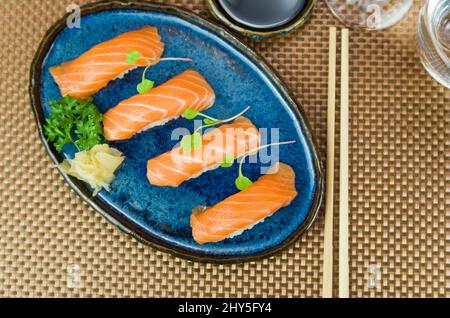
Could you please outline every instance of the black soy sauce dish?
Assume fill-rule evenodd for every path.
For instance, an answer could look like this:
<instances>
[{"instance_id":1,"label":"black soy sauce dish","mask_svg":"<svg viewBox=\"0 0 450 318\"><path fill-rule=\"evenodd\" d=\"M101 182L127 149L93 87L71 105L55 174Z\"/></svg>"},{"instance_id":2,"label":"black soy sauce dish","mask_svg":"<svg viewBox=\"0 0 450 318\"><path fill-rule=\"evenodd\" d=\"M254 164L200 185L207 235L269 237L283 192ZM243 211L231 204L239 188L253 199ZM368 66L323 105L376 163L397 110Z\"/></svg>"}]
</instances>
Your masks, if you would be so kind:
<instances>
[{"instance_id":1,"label":"black soy sauce dish","mask_svg":"<svg viewBox=\"0 0 450 318\"><path fill-rule=\"evenodd\" d=\"M231 29L235 30L245 36L255 39L260 39L278 37L293 31L304 25L311 15L316 4L317 0L221 0L206 0L210 10L214 17Z\"/></svg>"}]
</instances>

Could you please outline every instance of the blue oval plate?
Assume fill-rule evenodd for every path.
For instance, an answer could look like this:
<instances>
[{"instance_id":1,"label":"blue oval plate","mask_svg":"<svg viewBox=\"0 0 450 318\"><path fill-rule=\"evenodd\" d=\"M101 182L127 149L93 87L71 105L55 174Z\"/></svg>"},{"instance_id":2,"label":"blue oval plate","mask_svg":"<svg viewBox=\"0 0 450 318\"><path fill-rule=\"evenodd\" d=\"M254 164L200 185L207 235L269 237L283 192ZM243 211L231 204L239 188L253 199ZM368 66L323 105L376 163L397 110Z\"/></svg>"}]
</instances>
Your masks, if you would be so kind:
<instances>
[{"instance_id":1,"label":"blue oval plate","mask_svg":"<svg viewBox=\"0 0 450 318\"><path fill-rule=\"evenodd\" d=\"M199 205L213 205L237 192L234 183L237 173L237 165L227 169L218 169L186 182L177 188L155 187L148 183L146 176L146 164L147 160L171 149L178 142L171 139L171 132L178 127L193 128L192 122L180 119L137 135L129 140L110 144L123 152L127 159L117 173L111 192L101 191L95 198L87 185L63 174L66 180L76 192L96 210L121 229L141 241L161 249L193 260L215 262L232 262L257 259L271 255L288 245L309 228L315 218L323 196L323 175L314 142L301 108L297 105L285 86L261 58L224 29L200 18L192 13L174 7L137 2L117 2L98 3L82 7L81 29L70 29L66 27L66 18L62 19L51 28L42 42L32 66L30 92L34 111L42 140L53 161L58 162L73 155L73 149L66 147L60 155L45 139L42 128L49 111L48 103L61 97L59 90L49 73L50 67L75 58L96 44L110 39L122 33L148 25L156 26L165 44L164 56L179 57L191 57L194 62L162 62L151 68L147 77L155 80L157 85L164 82L188 68L193 67L203 75L215 90L218 100L207 113L219 118L226 118L239 112L247 105L253 106L246 115L259 128L280 128L280 140L296 140L296 144L280 147L279 159L295 168L298 196L290 205L241 235L221 242L199 245L193 240L189 223L192 208ZM136 85L140 80L142 68L129 73L124 79L114 81L94 96L94 102L103 112L136 93ZM262 162L255 164L246 164L244 168L247 175L255 181L260 175L260 167L272 164Z\"/></svg>"}]
</instances>

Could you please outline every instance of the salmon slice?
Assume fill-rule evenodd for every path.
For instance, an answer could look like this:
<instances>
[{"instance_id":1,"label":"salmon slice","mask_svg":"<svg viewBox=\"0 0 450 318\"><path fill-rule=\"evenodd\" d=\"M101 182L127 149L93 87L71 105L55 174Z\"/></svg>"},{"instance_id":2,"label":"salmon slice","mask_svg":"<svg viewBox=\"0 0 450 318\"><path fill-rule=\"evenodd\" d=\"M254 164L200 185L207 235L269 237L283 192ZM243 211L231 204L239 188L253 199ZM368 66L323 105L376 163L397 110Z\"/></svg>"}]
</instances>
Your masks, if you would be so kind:
<instances>
[{"instance_id":1,"label":"salmon slice","mask_svg":"<svg viewBox=\"0 0 450 318\"><path fill-rule=\"evenodd\" d=\"M105 42L98 44L74 60L50 68L50 72L60 89L63 96L71 96L77 98L84 99L96 93L107 85L112 80L120 77L129 71L140 66L146 66L150 64L156 64L163 53L164 45L161 40L155 27L146 26L141 29L125 33ZM142 59L139 60L136 65L131 65L126 62L126 55L136 49L143 57L154 59L150 61Z\"/></svg>"},{"instance_id":2,"label":"salmon slice","mask_svg":"<svg viewBox=\"0 0 450 318\"><path fill-rule=\"evenodd\" d=\"M282 163L278 163L270 168L269 174L262 176L248 188L201 212L192 214L190 222L192 229L192 234L196 242L202 244L210 242L216 242L239 235L246 230L270 216L283 207L288 206L297 195L295 187L295 173L290 166Z\"/></svg>"},{"instance_id":3,"label":"salmon slice","mask_svg":"<svg viewBox=\"0 0 450 318\"><path fill-rule=\"evenodd\" d=\"M150 183L157 186L167 186L176 187L188 179L197 177L207 170L211 170L217 168L224 160L225 155L237 158L246 152L259 146L259 132L249 119L244 117L240 117L231 123L223 125L203 135L201 147L186 154L182 149L178 147L157 157L149 160L147 164L147 176Z\"/></svg>"},{"instance_id":4,"label":"salmon slice","mask_svg":"<svg viewBox=\"0 0 450 318\"><path fill-rule=\"evenodd\" d=\"M105 113L103 117L104 121L104 132L106 139L111 141L128 139L139 132L165 123L180 116L186 108L189 108L201 111L210 107L214 104L215 98L215 94L213 90L203 77L197 71L190 69L144 94L139 94L121 102L116 106Z\"/></svg>"}]
</instances>

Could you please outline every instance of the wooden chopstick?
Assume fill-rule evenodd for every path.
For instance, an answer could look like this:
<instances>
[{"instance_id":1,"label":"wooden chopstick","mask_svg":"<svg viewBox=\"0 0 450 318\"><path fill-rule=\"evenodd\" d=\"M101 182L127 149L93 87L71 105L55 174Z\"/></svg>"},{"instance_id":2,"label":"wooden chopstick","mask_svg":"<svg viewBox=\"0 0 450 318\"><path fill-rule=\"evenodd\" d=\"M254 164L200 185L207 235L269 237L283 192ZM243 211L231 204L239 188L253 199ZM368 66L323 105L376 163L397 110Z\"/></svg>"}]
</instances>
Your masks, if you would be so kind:
<instances>
[{"instance_id":1,"label":"wooden chopstick","mask_svg":"<svg viewBox=\"0 0 450 318\"><path fill-rule=\"evenodd\" d=\"M341 56L341 105L340 114L341 118L340 127L340 185L339 190L340 194L339 205L339 298L349 298L349 265L348 246L349 242L348 237L348 152L349 98L349 33L348 29L342 29Z\"/></svg>"},{"instance_id":2,"label":"wooden chopstick","mask_svg":"<svg viewBox=\"0 0 450 318\"><path fill-rule=\"evenodd\" d=\"M323 283L322 298L333 298L333 211L334 189L334 158L335 136L335 111L336 89L336 27L330 27L329 40L329 63L328 86L327 130L327 161L326 174L327 178L326 185L326 201L325 216L324 239Z\"/></svg>"}]
</instances>

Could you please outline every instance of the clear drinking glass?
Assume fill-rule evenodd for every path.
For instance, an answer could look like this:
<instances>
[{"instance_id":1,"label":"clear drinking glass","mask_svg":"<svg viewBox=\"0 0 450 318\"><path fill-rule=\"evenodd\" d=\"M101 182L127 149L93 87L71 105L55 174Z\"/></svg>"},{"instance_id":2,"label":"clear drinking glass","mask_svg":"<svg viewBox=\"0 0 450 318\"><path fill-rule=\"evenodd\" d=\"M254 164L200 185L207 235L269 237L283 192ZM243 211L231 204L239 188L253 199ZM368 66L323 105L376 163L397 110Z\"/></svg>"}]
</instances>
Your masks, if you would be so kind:
<instances>
[{"instance_id":1,"label":"clear drinking glass","mask_svg":"<svg viewBox=\"0 0 450 318\"><path fill-rule=\"evenodd\" d=\"M408 12L413 4L413 0L326 0L326 2L333 14L344 24L349 27L356 27L373 30L385 29L399 22Z\"/></svg>"},{"instance_id":2,"label":"clear drinking glass","mask_svg":"<svg viewBox=\"0 0 450 318\"><path fill-rule=\"evenodd\" d=\"M450 88L450 0L426 0L424 6L420 11L418 27L417 47L419 56L426 70L439 82L447 88Z\"/></svg>"}]
</instances>

